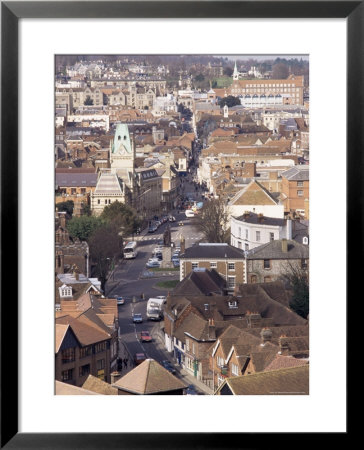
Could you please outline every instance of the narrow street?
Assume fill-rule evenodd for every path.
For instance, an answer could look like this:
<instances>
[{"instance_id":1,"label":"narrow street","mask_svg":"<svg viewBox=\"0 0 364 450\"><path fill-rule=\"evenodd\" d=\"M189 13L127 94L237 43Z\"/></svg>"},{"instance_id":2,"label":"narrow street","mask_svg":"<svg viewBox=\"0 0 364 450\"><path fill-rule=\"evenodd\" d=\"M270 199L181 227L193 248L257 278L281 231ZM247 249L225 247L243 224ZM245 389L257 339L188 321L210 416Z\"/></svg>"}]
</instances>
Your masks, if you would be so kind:
<instances>
[{"instance_id":1,"label":"narrow street","mask_svg":"<svg viewBox=\"0 0 364 450\"><path fill-rule=\"evenodd\" d=\"M155 286L159 281L174 280L179 280L179 270L168 270L164 273L148 271L146 267L146 262L152 255L152 251L157 245L158 240L163 239L163 234L169 225L171 232L171 241L176 245L180 244L181 237L183 234L186 248L190 247L202 238L202 234L194 228L192 219L186 217L184 212L171 211L175 218L176 222L167 222L161 225L155 233L148 233L147 229L143 230L141 234L133 239L138 240L138 254L136 258L128 260L124 259L119 261L114 270L110 275L106 285L105 292L108 297L123 296L126 304L118 306L119 314L119 320L120 340L126 348L129 354L129 358L133 360L135 353L143 353L148 357L160 362L167 359L174 363L172 355L165 350L161 328L163 322L148 321L146 315L146 306L149 298L168 294L168 290ZM196 187L191 174L181 181L183 197L192 196L197 200L201 200L201 193L196 193ZM199 393L208 393L208 390L183 369L174 364L176 371L176 375L188 384L194 384ZM140 331L148 331L153 339L151 343L140 343ZM133 313L140 313L144 319L140 325L132 322ZM167 260L171 257L171 249L165 248L163 252L163 258ZM183 226L179 225L179 221L183 221Z\"/></svg>"}]
</instances>

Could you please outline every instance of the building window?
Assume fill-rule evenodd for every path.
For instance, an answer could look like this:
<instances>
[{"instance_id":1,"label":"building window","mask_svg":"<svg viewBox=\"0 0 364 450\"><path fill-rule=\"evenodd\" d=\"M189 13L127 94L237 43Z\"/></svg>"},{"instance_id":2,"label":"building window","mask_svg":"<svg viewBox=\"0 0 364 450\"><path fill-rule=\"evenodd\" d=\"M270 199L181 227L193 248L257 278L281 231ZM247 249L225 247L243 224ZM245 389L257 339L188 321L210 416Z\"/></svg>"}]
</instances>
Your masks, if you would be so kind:
<instances>
[{"instance_id":1,"label":"building window","mask_svg":"<svg viewBox=\"0 0 364 450\"><path fill-rule=\"evenodd\" d=\"M301 259L301 268L303 269L307 269L307 260L305 259Z\"/></svg>"},{"instance_id":2,"label":"building window","mask_svg":"<svg viewBox=\"0 0 364 450\"><path fill-rule=\"evenodd\" d=\"M303 181L297 181L297 187L303 187Z\"/></svg>"},{"instance_id":3,"label":"building window","mask_svg":"<svg viewBox=\"0 0 364 450\"><path fill-rule=\"evenodd\" d=\"M73 379L73 369L68 369L70 370L62 371L61 378L63 382L69 381Z\"/></svg>"},{"instance_id":4,"label":"building window","mask_svg":"<svg viewBox=\"0 0 364 450\"><path fill-rule=\"evenodd\" d=\"M220 367L224 366L224 359L222 357L218 356L217 359L217 366Z\"/></svg>"},{"instance_id":5,"label":"building window","mask_svg":"<svg viewBox=\"0 0 364 450\"><path fill-rule=\"evenodd\" d=\"M63 364L75 361L75 348L67 348L69 349L62 350L62 362Z\"/></svg>"},{"instance_id":6,"label":"building window","mask_svg":"<svg viewBox=\"0 0 364 450\"><path fill-rule=\"evenodd\" d=\"M186 339L186 348L188 352L189 350L189 339Z\"/></svg>"},{"instance_id":7,"label":"building window","mask_svg":"<svg viewBox=\"0 0 364 450\"><path fill-rule=\"evenodd\" d=\"M240 241L238 241L238 248L241 249L242 249L242 242Z\"/></svg>"},{"instance_id":8,"label":"building window","mask_svg":"<svg viewBox=\"0 0 364 450\"><path fill-rule=\"evenodd\" d=\"M97 204L100 204L100 199L98 199L97 202Z\"/></svg>"},{"instance_id":9,"label":"building window","mask_svg":"<svg viewBox=\"0 0 364 450\"><path fill-rule=\"evenodd\" d=\"M79 368L79 376L81 377L89 374L90 372L90 364L86 364L88 365L84 365Z\"/></svg>"},{"instance_id":10,"label":"building window","mask_svg":"<svg viewBox=\"0 0 364 450\"><path fill-rule=\"evenodd\" d=\"M96 367L97 365L97 370L101 370L105 368L105 359L99 359L101 360L97 360Z\"/></svg>"},{"instance_id":11,"label":"building window","mask_svg":"<svg viewBox=\"0 0 364 450\"><path fill-rule=\"evenodd\" d=\"M272 231L270 234L270 241L274 241L274 234Z\"/></svg>"},{"instance_id":12,"label":"building window","mask_svg":"<svg viewBox=\"0 0 364 450\"><path fill-rule=\"evenodd\" d=\"M192 353L195 354L195 344L193 341L192 346Z\"/></svg>"},{"instance_id":13,"label":"building window","mask_svg":"<svg viewBox=\"0 0 364 450\"><path fill-rule=\"evenodd\" d=\"M228 265L228 270L235 271L235 263L233 262L229 262Z\"/></svg>"},{"instance_id":14,"label":"building window","mask_svg":"<svg viewBox=\"0 0 364 450\"><path fill-rule=\"evenodd\" d=\"M83 358L91 355L92 353L92 347L90 346L86 346L88 347L84 347L80 349L80 358Z\"/></svg>"},{"instance_id":15,"label":"building window","mask_svg":"<svg viewBox=\"0 0 364 450\"><path fill-rule=\"evenodd\" d=\"M271 268L270 261L271 260L265 259L263 263L264 267L264 269L269 269Z\"/></svg>"},{"instance_id":16,"label":"building window","mask_svg":"<svg viewBox=\"0 0 364 450\"><path fill-rule=\"evenodd\" d=\"M297 190L297 195L298 197L302 197L303 195L303 190Z\"/></svg>"},{"instance_id":17,"label":"building window","mask_svg":"<svg viewBox=\"0 0 364 450\"><path fill-rule=\"evenodd\" d=\"M210 268L217 268L217 262L210 262Z\"/></svg>"},{"instance_id":18,"label":"building window","mask_svg":"<svg viewBox=\"0 0 364 450\"><path fill-rule=\"evenodd\" d=\"M229 301L228 304L229 309L234 309L238 307L237 301Z\"/></svg>"},{"instance_id":19,"label":"building window","mask_svg":"<svg viewBox=\"0 0 364 450\"><path fill-rule=\"evenodd\" d=\"M246 229L245 232L245 238L248 239L248 229Z\"/></svg>"},{"instance_id":20,"label":"building window","mask_svg":"<svg viewBox=\"0 0 364 450\"><path fill-rule=\"evenodd\" d=\"M239 374L239 369L238 365L237 365L233 363L232 362L231 370L232 374L236 376L240 375Z\"/></svg>"},{"instance_id":21,"label":"building window","mask_svg":"<svg viewBox=\"0 0 364 450\"><path fill-rule=\"evenodd\" d=\"M252 284L257 283L257 276L255 275L251 275L251 282Z\"/></svg>"},{"instance_id":22,"label":"building window","mask_svg":"<svg viewBox=\"0 0 364 450\"><path fill-rule=\"evenodd\" d=\"M193 263L192 264L192 270L197 269L198 269L199 265L200 264L195 262Z\"/></svg>"},{"instance_id":23,"label":"building window","mask_svg":"<svg viewBox=\"0 0 364 450\"><path fill-rule=\"evenodd\" d=\"M239 227L239 237L241 237L241 227Z\"/></svg>"},{"instance_id":24,"label":"building window","mask_svg":"<svg viewBox=\"0 0 364 450\"><path fill-rule=\"evenodd\" d=\"M259 242L260 240L260 231L256 231L256 241Z\"/></svg>"},{"instance_id":25,"label":"building window","mask_svg":"<svg viewBox=\"0 0 364 450\"><path fill-rule=\"evenodd\" d=\"M227 283L228 285L228 289L234 289L235 287L235 276L228 276L228 281L227 279L228 283Z\"/></svg>"},{"instance_id":26,"label":"building window","mask_svg":"<svg viewBox=\"0 0 364 450\"><path fill-rule=\"evenodd\" d=\"M94 346L95 351L93 352L97 353L102 352L106 350L106 341L99 343Z\"/></svg>"}]
</instances>

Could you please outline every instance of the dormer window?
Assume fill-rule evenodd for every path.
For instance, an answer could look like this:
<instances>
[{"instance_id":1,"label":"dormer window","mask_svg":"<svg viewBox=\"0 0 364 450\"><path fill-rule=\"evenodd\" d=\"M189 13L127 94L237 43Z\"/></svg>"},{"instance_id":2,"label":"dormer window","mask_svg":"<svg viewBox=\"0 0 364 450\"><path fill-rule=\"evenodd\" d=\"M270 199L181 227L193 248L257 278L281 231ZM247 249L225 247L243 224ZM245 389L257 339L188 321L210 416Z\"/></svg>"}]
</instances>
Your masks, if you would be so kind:
<instances>
[{"instance_id":1,"label":"dormer window","mask_svg":"<svg viewBox=\"0 0 364 450\"><path fill-rule=\"evenodd\" d=\"M232 309L236 308L238 307L237 302L238 301L229 301L228 304L229 308Z\"/></svg>"},{"instance_id":2,"label":"dormer window","mask_svg":"<svg viewBox=\"0 0 364 450\"><path fill-rule=\"evenodd\" d=\"M72 288L64 284L60 287L59 288L59 294L61 298L71 298L72 296Z\"/></svg>"}]
</instances>

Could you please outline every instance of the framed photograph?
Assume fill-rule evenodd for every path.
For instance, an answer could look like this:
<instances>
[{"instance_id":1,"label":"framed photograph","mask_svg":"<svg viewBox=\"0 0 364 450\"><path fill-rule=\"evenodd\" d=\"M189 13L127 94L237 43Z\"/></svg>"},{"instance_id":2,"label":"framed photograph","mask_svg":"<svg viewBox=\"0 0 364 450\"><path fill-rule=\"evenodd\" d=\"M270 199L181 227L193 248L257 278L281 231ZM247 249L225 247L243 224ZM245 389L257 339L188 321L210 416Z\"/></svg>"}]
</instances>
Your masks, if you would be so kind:
<instances>
[{"instance_id":1,"label":"framed photograph","mask_svg":"<svg viewBox=\"0 0 364 450\"><path fill-rule=\"evenodd\" d=\"M362 156L359 150L363 144L363 28L364 8L362 1L151 1L1 2L1 368L1 448L136 448L259 448L264 445L289 445L293 432L306 441L319 433L335 433L338 438L347 438L347 302L357 287L361 265L353 263L353 247L362 250ZM96 89L102 90L103 105L132 104L132 84L119 89L97 85L99 66L78 81L75 55L105 55L116 68L119 63L143 84L143 66L149 65L134 55L190 56L200 71L194 72L195 91L212 108L229 95L240 99L239 107L251 108L253 100L263 107L270 102L309 107L309 122L299 122L301 147L308 125L310 153L302 148L297 156L303 165L309 153L310 185L309 208L310 246L310 314L304 318L309 324L310 350L310 374L308 395L232 395L181 396L125 395L120 399L110 395L55 395L55 365L54 285L66 295L67 283L57 275L54 212L55 193L62 197L84 195L70 186L62 187L55 171L55 152L61 163L58 172L64 179L69 166L68 155L93 148L93 162L107 175L100 146L91 136L78 148L76 130L70 143L55 149L55 122L62 128L63 112L76 99L59 88L71 78L75 84L70 88L83 90L80 105L72 105L73 116L66 112L67 120L77 122L85 107L97 106ZM296 90L297 78L289 66L287 74L275 78L293 78L292 86L277 86L278 91L273 95L272 67L244 67L242 54L247 61L287 61L293 56L309 74L309 91L303 85ZM152 199L146 184L133 198L133 205L144 216L146 235L151 236L164 213L151 207ZM175 80L181 128L186 135L195 124L188 115L189 105L183 102L183 90L191 90L192 75L181 69ZM121 120L115 119L113 130L107 133L109 150L115 159L125 160L130 150ZM154 92L143 86L144 94L133 107L146 116L151 107L149 94L164 99L157 111L162 115L167 107L162 84ZM230 124L227 104L217 134L241 134L241 124ZM187 197L175 198L165 211L179 210L184 199L192 218L198 208L197 200ZM135 295L122 297L109 279L109 292L103 284L100 289L118 302L136 302ZM87 127L109 127L97 113L83 120ZM124 259L136 257L139 246L123 242ZM105 194L97 196L92 190L90 208L96 212L101 201L108 206ZM204 64L211 71L218 71L205 87ZM281 121L276 127L264 122L273 134L284 134ZM107 276L113 276L115 261L107 257ZM237 81L228 88L219 84L225 76ZM107 380L105 368L101 363L95 376ZM167 144L154 128L153 143ZM184 167L180 157L178 169L181 189ZM80 378L89 373L87 367L76 367ZM140 232L139 226L130 231L133 243ZM135 177L143 178L146 167L139 166ZM138 135L140 122L135 118L133 133ZM209 58L212 54L222 64L215 67ZM191 172L191 182L201 185L201 180ZM166 70L162 57L157 71ZM230 260L225 272L236 269ZM179 216L172 228L181 228ZM256 80L264 80L257 91ZM62 318L60 329L68 326ZM77 85L87 79L90 85ZM219 394L213 382L212 393ZM239 85L244 91L232 90ZM239 250L239 241L232 242Z\"/></svg>"}]
</instances>

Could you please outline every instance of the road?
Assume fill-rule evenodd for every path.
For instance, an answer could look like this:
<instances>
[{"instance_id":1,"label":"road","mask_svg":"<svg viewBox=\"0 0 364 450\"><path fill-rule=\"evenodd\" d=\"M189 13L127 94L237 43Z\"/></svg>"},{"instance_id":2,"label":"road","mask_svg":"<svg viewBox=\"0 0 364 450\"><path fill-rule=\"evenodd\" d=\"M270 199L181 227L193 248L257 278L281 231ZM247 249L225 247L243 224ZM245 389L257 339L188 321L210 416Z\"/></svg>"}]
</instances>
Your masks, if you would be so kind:
<instances>
[{"instance_id":1,"label":"road","mask_svg":"<svg viewBox=\"0 0 364 450\"><path fill-rule=\"evenodd\" d=\"M169 276L162 276L157 271L152 278L142 276L146 270L145 266L159 240L163 238L163 233L168 225L171 230L171 240L178 246L182 235L185 239L185 247L187 248L193 245L202 238L202 234L193 227L193 219L187 218L184 213L173 212L177 222L167 222L161 225L155 233L143 233L138 238L138 254L136 258L131 260L122 260L115 268L106 285L105 293L109 298L118 295L125 297L125 305L118 305L119 315L120 338L127 348L128 352L132 356L136 353L145 353L147 357L152 358L160 362L166 359L172 360L171 355L164 349L163 336L160 332L161 322L146 321L146 306L148 298L160 295L167 295L168 290L155 288L157 281L179 279L179 271L171 271ZM140 343L139 336L140 331L149 331L153 339L151 343ZM185 195L190 192L195 194L195 184L186 180L183 183ZM133 313L142 313L143 319L143 324L133 324L132 319ZM164 258L170 258L171 249L164 249ZM176 367L178 376L183 379L180 370ZM185 223L182 227L178 224L181 220Z\"/></svg>"}]
</instances>

